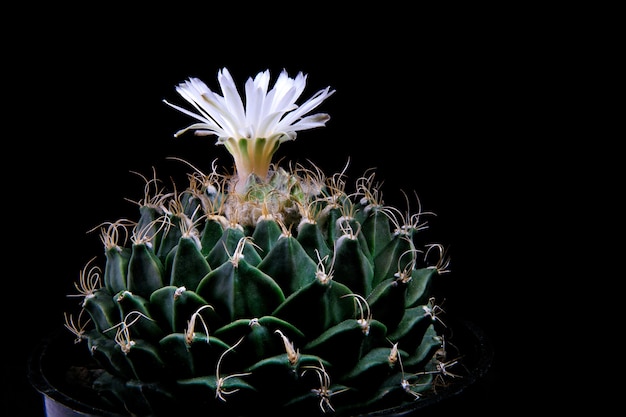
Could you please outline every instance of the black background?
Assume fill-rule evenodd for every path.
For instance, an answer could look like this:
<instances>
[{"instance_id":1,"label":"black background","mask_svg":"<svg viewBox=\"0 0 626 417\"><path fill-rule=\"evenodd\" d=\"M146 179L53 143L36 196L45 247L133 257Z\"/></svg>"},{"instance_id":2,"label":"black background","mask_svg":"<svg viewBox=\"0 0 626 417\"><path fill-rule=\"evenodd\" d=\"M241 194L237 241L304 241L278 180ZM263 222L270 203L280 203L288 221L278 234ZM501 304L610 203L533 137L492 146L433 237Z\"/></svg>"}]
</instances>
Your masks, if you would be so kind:
<instances>
[{"instance_id":1,"label":"black background","mask_svg":"<svg viewBox=\"0 0 626 417\"><path fill-rule=\"evenodd\" d=\"M160 177L183 174L188 169L167 157L180 157L206 171L215 157L224 165L232 164L228 153L211 138L172 135L192 120L164 104L162 99L183 104L173 87L192 75L217 90L217 70L227 66L238 83L268 68L275 77L284 67L292 77L300 70L309 75L303 99L329 85L337 92L318 108L332 116L325 128L301 132L295 142L283 143L275 157L300 162L313 161L327 172L340 172L349 160L347 174L353 178L374 167L387 204L404 207L404 191L414 208L416 193L425 211L431 211L429 237L449 248L452 272L442 278L447 294L444 307L449 314L468 319L481 326L495 347L495 362L479 393L468 394L458 409L496 415L514 408L532 406L542 395L529 395L522 383L530 373L526 363L536 348L526 327L539 292L527 283L540 281L537 264L527 261L537 254L530 242L545 241L531 214L551 196L535 181L549 163L544 133L556 129L545 125L560 89L560 72L553 65L559 56L560 37L537 39L544 22L540 19L529 21L503 10L497 20L478 10L449 10L435 14L401 9L341 11L326 7L279 18L279 9L249 10L205 10L181 7L169 10L39 9L21 15L19 29L5 36L5 135L4 168L7 181L4 222L11 237L5 241L6 283L3 345L13 353L3 364L3 415L42 415L42 400L26 379L26 360L37 341L61 328L68 295L85 262L103 251L97 235L86 232L101 222L134 215L136 206L127 200L141 199L143 182L133 171L149 176L154 166Z\"/></svg>"}]
</instances>

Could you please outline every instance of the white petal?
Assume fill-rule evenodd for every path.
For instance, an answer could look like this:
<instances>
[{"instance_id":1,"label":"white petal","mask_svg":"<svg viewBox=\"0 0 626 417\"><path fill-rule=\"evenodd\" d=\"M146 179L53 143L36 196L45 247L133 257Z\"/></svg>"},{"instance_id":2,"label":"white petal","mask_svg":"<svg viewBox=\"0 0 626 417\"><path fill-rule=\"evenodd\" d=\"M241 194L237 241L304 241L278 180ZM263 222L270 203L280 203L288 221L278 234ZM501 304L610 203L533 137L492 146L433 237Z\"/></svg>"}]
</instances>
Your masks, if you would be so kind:
<instances>
[{"instance_id":1,"label":"white petal","mask_svg":"<svg viewBox=\"0 0 626 417\"><path fill-rule=\"evenodd\" d=\"M225 69L218 74L218 79L224 98L224 105L226 112L230 114L229 120L232 120L234 127L245 125L246 121L246 116L242 101L233 79L229 72Z\"/></svg>"}]
</instances>

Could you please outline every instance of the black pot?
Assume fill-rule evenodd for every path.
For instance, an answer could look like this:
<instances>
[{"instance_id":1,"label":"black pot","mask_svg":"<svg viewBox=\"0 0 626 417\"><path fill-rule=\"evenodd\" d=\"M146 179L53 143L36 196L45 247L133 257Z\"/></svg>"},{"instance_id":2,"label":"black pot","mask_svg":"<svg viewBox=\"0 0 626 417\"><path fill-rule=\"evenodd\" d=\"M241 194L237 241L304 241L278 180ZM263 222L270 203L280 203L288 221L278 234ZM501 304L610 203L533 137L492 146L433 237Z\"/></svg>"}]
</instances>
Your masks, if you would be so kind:
<instances>
[{"instance_id":1,"label":"black pot","mask_svg":"<svg viewBox=\"0 0 626 417\"><path fill-rule=\"evenodd\" d=\"M29 358L28 380L42 396L46 417L128 417L131 415L109 408L96 393L79 380L89 379L89 374L102 372L90 356L84 345L73 344L69 336L62 334L42 341ZM467 403L475 404L480 401L480 389L476 388L489 370L493 360L494 353L492 344L481 328L468 321L456 321L448 325L453 329L455 345L463 355L462 362L465 371L458 381L454 380L446 387L437 389L436 393L421 398L413 402L396 407L360 414L350 417L378 417L441 416L443 412L468 412Z\"/></svg>"}]
</instances>

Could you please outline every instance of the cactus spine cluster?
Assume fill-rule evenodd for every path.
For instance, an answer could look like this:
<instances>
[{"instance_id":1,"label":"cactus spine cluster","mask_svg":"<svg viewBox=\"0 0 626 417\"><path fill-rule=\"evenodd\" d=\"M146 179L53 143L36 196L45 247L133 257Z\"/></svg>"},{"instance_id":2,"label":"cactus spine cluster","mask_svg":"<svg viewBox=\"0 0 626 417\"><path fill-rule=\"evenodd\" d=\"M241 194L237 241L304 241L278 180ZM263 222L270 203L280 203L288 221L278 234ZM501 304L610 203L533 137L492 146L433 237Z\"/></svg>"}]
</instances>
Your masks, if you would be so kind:
<instances>
[{"instance_id":1,"label":"cactus spine cluster","mask_svg":"<svg viewBox=\"0 0 626 417\"><path fill-rule=\"evenodd\" d=\"M108 407L138 416L179 413L233 416L256 410L289 415L335 415L379 409L421 399L455 373L448 370L455 363L445 339L442 309L432 295L432 282L448 268L448 259L441 245L422 242L420 231L427 226L422 212L411 213L384 204L372 170L350 184L343 172L327 177L318 167L297 165L286 169L270 163L263 173L247 172L245 177L193 169L184 188L168 188L154 176L147 177L135 220L122 219L97 226L104 248L104 268L91 259L81 271L77 286L81 299L79 316L66 315L66 324L78 341L86 341L90 353L104 371L92 384ZM321 125L327 118L316 117Z\"/></svg>"}]
</instances>

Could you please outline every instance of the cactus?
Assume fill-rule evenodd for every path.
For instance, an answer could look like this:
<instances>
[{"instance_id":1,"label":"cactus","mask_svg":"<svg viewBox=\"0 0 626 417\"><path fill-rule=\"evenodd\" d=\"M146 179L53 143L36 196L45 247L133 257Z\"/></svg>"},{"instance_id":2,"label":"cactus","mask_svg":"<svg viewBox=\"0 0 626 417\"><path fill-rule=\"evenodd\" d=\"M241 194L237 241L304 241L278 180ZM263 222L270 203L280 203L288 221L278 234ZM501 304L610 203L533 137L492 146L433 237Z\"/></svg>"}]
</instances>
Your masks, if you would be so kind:
<instances>
[{"instance_id":1,"label":"cactus","mask_svg":"<svg viewBox=\"0 0 626 417\"><path fill-rule=\"evenodd\" d=\"M174 135L193 130L198 136L215 135L234 157L234 173L220 173L214 162L207 174L193 166L184 187L165 187L155 174L146 178L135 220L122 219L95 226L104 247L103 268L93 258L81 269L76 287L81 298L79 315L65 314L66 325L78 342L86 341L90 353L103 371L92 384L106 406L138 416L178 414L242 415L252 409L290 415L336 415L377 410L419 400L456 375L448 369L457 362L450 344L446 343L442 308L433 295L433 281L448 270L449 259L442 245L422 242L420 231L428 226L420 209L414 214L384 204L372 170L350 183L343 172L327 176L316 165L280 167L271 158L282 142L295 139L297 132L326 125L328 114L308 114L335 92L326 87L301 105L294 104L304 89L306 76L301 73L292 79L283 71L270 91L268 70L245 83L246 103L242 102L230 73L224 68L218 75L223 97L195 78L177 86L177 92L195 107L196 113L170 103L165 103L199 121Z\"/></svg>"}]
</instances>

